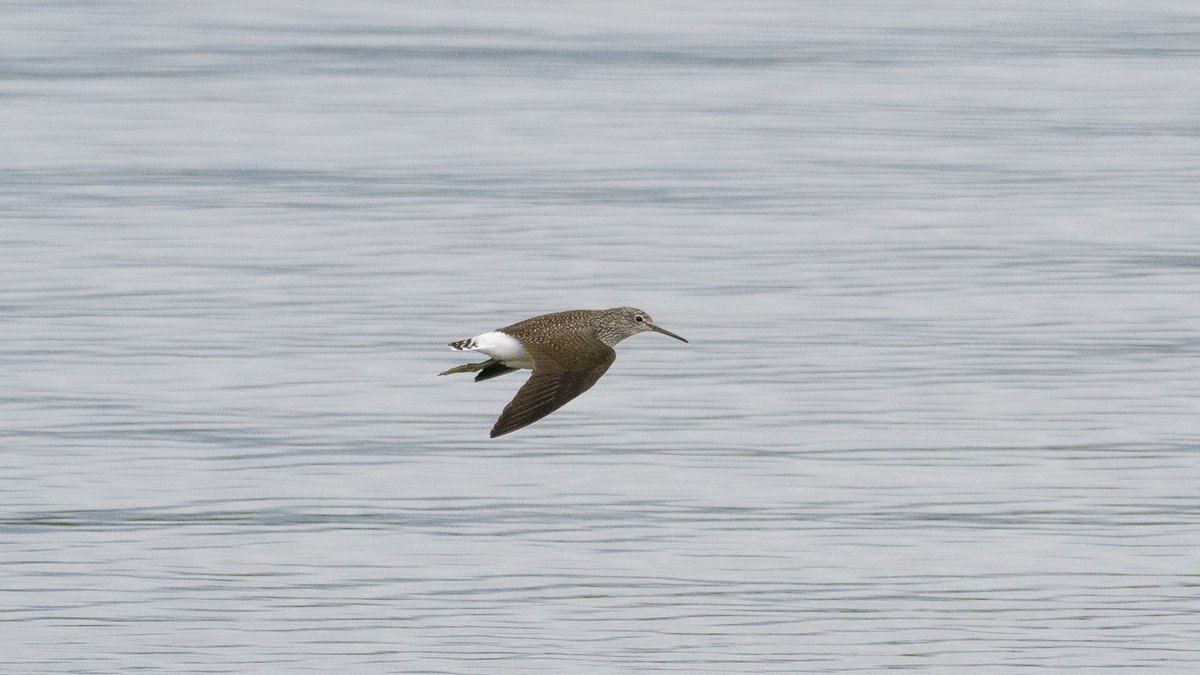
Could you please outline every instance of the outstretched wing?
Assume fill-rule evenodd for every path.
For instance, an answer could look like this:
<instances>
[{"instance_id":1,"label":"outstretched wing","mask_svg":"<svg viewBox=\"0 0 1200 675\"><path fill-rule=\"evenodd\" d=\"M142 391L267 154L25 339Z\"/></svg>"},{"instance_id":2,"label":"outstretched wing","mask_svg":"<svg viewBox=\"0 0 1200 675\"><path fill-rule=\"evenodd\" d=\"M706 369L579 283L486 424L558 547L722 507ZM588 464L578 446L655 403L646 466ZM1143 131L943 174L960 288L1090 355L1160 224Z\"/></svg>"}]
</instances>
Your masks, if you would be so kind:
<instances>
[{"instance_id":1,"label":"outstretched wing","mask_svg":"<svg viewBox=\"0 0 1200 675\"><path fill-rule=\"evenodd\" d=\"M615 359L616 352L590 333L580 333L569 339L558 338L551 344L532 343L524 345L534 361L533 374L503 411L490 433L493 438L524 427L543 418L592 387L607 370Z\"/></svg>"}]
</instances>

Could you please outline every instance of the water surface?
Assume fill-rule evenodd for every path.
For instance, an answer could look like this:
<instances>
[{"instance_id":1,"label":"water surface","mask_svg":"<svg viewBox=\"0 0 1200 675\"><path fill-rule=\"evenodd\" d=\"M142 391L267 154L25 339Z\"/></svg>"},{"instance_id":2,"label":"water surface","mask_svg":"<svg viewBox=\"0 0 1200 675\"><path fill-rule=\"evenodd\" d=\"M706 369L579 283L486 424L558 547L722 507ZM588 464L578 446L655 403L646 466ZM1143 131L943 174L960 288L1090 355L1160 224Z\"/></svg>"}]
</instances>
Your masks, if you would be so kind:
<instances>
[{"instance_id":1,"label":"water surface","mask_svg":"<svg viewBox=\"0 0 1200 675\"><path fill-rule=\"evenodd\" d=\"M1191 670L1200 662L1200 420L1200 127L1196 124L1200 15L1190 2L1140 5L1085 3L823 5L810 3L470 3L439 9L361 1L303 6L14 3L3 24L0 222L0 476L0 669L9 672L738 672ZM637 335L597 387L539 424L494 441L486 433L521 376L478 384L435 374L462 361L444 344L545 311L636 304L692 343Z\"/></svg>"}]
</instances>

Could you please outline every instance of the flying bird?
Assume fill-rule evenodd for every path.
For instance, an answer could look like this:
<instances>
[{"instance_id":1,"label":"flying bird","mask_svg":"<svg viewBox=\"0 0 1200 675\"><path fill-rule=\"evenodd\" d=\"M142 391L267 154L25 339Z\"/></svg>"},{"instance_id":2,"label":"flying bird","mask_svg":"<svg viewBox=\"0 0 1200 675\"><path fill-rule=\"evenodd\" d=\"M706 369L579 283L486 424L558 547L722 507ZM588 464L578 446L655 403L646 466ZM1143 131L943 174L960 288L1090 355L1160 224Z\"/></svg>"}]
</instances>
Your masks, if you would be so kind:
<instances>
[{"instance_id":1,"label":"flying bird","mask_svg":"<svg viewBox=\"0 0 1200 675\"><path fill-rule=\"evenodd\" d=\"M642 332L658 332L686 343L686 339L657 326L646 312L632 307L619 307L602 310L573 310L537 316L478 336L450 343L452 350L480 352L490 357L487 361L459 366L439 373L445 375L463 372L477 372L475 382L483 381L522 369L532 369L532 374L503 411L490 432L492 439L534 423L558 409L593 386L616 359L614 346L626 338Z\"/></svg>"}]
</instances>

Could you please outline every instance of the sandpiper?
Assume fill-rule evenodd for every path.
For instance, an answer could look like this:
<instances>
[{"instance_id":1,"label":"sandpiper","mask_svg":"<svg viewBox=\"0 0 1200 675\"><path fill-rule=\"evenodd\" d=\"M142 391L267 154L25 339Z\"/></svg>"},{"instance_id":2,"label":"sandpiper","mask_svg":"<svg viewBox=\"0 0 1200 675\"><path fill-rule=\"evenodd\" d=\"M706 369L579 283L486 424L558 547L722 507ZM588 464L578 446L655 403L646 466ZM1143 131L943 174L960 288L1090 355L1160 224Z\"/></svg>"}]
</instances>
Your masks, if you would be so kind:
<instances>
[{"instance_id":1,"label":"sandpiper","mask_svg":"<svg viewBox=\"0 0 1200 675\"><path fill-rule=\"evenodd\" d=\"M632 335L649 331L658 332L687 343L687 339L656 326L647 312L629 306L602 310L573 310L537 316L478 336L450 343L454 351L478 351L490 357L487 361L459 366L439 373L443 375L464 372L478 372L474 381L482 381L522 369L532 369L533 373L505 408L490 432L492 438L520 429L543 418L592 387L611 365L616 356L613 346Z\"/></svg>"}]
</instances>

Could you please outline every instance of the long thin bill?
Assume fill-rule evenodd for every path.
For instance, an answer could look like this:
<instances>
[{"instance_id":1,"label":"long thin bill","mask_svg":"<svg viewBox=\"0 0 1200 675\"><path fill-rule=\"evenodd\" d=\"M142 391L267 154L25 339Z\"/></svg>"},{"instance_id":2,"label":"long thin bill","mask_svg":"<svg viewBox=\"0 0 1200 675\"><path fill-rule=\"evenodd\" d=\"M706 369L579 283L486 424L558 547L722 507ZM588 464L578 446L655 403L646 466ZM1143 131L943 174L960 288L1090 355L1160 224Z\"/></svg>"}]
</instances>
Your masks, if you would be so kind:
<instances>
[{"instance_id":1,"label":"long thin bill","mask_svg":"<svg viewBox=\"0 0 1200 675\"><path fill-rule=\"evenodd\" d=\"M680 336L657 326L651 326L652 330L676 339L686 343L689 341Z\"/></svg>"}]
</instances>

